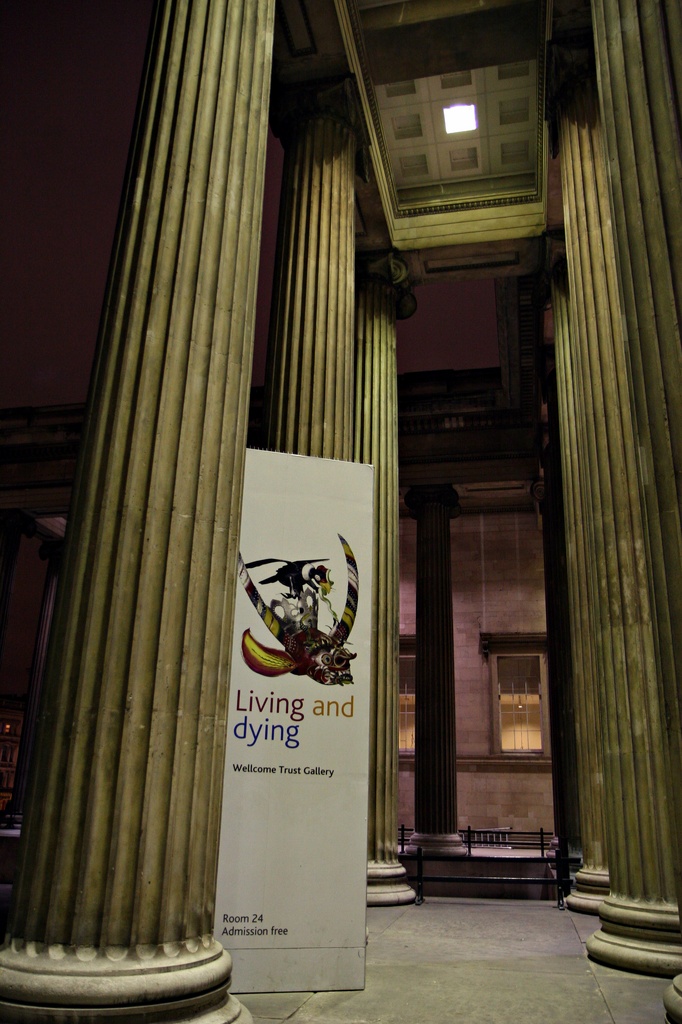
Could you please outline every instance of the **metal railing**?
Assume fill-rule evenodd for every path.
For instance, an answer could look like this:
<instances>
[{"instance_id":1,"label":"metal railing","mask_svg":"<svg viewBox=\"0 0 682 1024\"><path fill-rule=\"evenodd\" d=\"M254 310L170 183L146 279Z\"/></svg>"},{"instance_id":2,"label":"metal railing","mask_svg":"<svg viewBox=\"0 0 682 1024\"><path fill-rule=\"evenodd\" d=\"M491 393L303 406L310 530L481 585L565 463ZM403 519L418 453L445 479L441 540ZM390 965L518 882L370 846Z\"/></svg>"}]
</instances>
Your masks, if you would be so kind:
<instances>
[{"instance_id":1,"label":"metal railing","mask_svg":"<svg viewBox=\"0 0 682 1024\"><path fill-rule=\"evenodd\" d=\"M570 869L565 840L559 840L559 845L553 852L553 856L527 857L514 857L514 864L539 864L553 868L553 875L525 877L493 875L428 875L424 873L424 862L440 862L461 863L463 858L450 855L425 853L420 845L415 854L402 854L404 860L417 860L417 875L408 875L408 880L417 882L417 893L416 904L421 905L424 901L424 882L450 883L532 885L557 886L557 907L561 910L565 909L565 897L569 895L571 890ZM485 863L495 864L499 870L501 862L500 857L478 856L474 859L477 865Z\"/></svg>"},{"instance_id":2,"label":"metal railing","mask_svg":"<svg viewBox=\"0 0 682 1024\"><path fill-rule=\"evenodd\" d=\"M466 830L460 829L460 834L470 857L473 848L494 848L516 850L539 850L543 858L550 851L553 834L541 829L537 831L517 831L510 827L475 828L467 826ZM402 824L399 828L399 847L400 855L404 854L406 844L415 830Z\"/></svg>"}]
</instances>

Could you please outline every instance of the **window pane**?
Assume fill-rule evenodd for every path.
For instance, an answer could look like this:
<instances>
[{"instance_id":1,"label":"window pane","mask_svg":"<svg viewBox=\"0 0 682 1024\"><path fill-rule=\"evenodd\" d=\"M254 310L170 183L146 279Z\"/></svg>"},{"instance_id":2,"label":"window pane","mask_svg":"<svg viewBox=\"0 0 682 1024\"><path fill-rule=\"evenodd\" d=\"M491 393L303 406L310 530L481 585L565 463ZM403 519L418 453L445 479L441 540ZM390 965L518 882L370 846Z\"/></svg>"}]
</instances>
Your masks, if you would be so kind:
<instances>
[{"instance_id":1,"label":"window pane","mask_svg":"<svg viewBox=\"0 0 682 1024\"><path fill-rule=\"evenodd\" d=\"M499 695L501 751L527 751L542 752L542 744L540 678L540 656L497 656L497 667Z\"/></svg>"},{"instance_id":2,"label":"window pane","mask_svg":"<svg viewBox=\"0 0 682 1024\"><path fill-rule=\"evenodd\" d=\"M415 668L416 662L414 656L400 655L399 662L400 696L399 709L399 750L415 750Z\"/></svg>"},{"instance_id":3,"label":"window pane","mask_svg":"<svg viewBox=\"0 0 682 1024\"><path fill-rule=\"evenodd\" d=\"M399 730L399 749L414 749L415 717L415 694L400 694L400 701Z\"/></svg>"}]
</instances>

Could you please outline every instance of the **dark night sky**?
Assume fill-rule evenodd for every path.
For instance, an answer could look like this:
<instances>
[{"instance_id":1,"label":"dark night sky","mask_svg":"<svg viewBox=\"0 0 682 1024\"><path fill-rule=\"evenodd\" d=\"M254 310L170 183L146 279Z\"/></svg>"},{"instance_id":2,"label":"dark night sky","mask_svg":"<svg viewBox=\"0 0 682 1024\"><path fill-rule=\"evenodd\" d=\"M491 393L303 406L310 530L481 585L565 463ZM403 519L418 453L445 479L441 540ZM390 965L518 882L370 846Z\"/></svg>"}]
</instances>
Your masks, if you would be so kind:
<instances>
[{"instance_id":1,"label":"dark night sky","mask_svg":"<svg viewBox=\"0 0 682 1024\"><path fill-rule=\"evenodd\" d=\"M4 370L0 378L0 407L84 401L86 393L141 70L151 6L150 0L66 0L5 0L0 6L0 138L0 189L3 228L0 255L0 333Z\"/></svg>"},{"instance_id":2,"label":"dark night sky","mask_svg":"<svg viewBox=\"0 0 682 1024\"><path fill-rule=\"evenodd\" d=\"M152 3L146 0L4 0L0 7L0 182L2 237L0 244L0 340L4 365L0 380L0 407L80 402L85 398L130 136ZM495 320L490 281L477 288L468 283L455 291L441 284L418 289L419 309L416 317L399 325L400 370L484 366L496 363ZM276 222L276 186L269 189L264 238L272 243ZM267 329L267 300L261 302L260 335Z\"/></svg>"},{"instance_id":3,"label":"dark night sky","mask_svg":"<svg viewBox=\"0 0 682 1024\"><path fill-rule=\"evenodd\" d=\"M0 408L84 402L86 396L153 0L1 0L0 5L0 397ZM418 314L398 326L399 370L487 367L498 363L493 283L489 281L452 286L432 285L418 289ZM38 541L22 544L5 649L0 667L0 691L18 693L26 689L44 565L37 560ZM271 139L268 160L254 382L262 384L282 156L280 145Z\"/></svg>"}]
</instances>

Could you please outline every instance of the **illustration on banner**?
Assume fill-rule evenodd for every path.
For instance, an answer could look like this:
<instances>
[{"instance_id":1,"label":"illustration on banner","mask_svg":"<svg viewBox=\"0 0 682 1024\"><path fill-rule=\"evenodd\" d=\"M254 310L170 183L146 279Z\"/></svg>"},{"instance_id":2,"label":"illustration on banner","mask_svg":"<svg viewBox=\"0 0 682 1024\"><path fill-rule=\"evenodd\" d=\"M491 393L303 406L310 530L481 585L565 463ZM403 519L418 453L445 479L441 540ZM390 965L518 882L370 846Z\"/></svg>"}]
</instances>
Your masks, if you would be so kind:
<instances>
[{"instance_id":1,"label":"illustration on banner","mask_svg":"<svg viewBox=\"0 0 682 1024\"><path fill-rule=\"evenodd\" d=\"M271 633L284 646L284 651L263 646L247 628L242 637L242 654L246 663L254 672L270 677L286 674L305 675L324 685L343 685L353 683L350 663L357 655L345 647L354 624L358 601L359 579L357 564L352 549L345 539L339 534L346 562L348 581L345 608L340 619L334 611L330 598L333 585L329 570L324 564L329 558L290 561L276 558L262 558L245 564L240 552L238 565L239 577L254 608ZM277 584L283 589L267 606L247 570L277 563L281 564L271 575L259 581L259 585ZM318 628L320 599L329 607L332 617L331 631L326 633Z\"/></svg>"}]
</instances>

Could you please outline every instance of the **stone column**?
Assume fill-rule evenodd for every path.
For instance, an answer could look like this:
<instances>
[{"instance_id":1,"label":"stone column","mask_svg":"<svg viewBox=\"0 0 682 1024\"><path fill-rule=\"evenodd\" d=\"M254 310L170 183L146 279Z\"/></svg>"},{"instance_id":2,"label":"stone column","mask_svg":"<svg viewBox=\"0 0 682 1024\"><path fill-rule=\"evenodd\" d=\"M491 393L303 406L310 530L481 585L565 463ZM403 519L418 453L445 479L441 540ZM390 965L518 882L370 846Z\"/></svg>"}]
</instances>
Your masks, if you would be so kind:
<instances>
[{"instance_id":1,"label":"stone column","mask_svg":"<svg viewBox=\"0 0 682 1024\"><path fill-rule=\"evenodd\" d=\"M461 513L457 493L450 485L413 487L404 500L417 521L416 640L415 690L415 828L409 848L413 852L419 845L431 852L465 855L466 849L457 829L455 682L451 566L450 519Z\"/></svg>"},{"instance_id":2,"label":"stone column","mask_svg":"<svg viewBox=\"0 0 682 1024\"><path fill-rule=\"evenodd\" d=\"M396 331L396 304L402 311L409 301L410 291L400 287L407 279L406 265L393 255L363 260L358 270L356 297L356 360L355 459L374 466L374 555L372 605L374 609L371 682L370 773L368 821L368 905L404 904L414 902L415 894L407 882L406 871L398 860L397 835L399 686L399 529Z\"/></svg>"},{"instance_id":3,"label":"stone column","mask_svg":"<svg viewBox=\"0 0 682 1024\"><path fill-rule=\"evenodd\" d=\"M579 793L580 827L582 851L582 865L576 876L576 888L566 900L571 910L597 915L600 904L610 891L606 848L604 808L604 777L598 685L593 628L597 628L598 605L587 525L590 519L588 495L589 482L586 477L585 412L573 373L574 347L571 342L565 263L556 267L552 279L552 305L554 324L557 400L560 424L571 652L573 669L572 678L576 741L576 771Z\"/></svg>"},{"instance_id":4,"label":"stone column","mask_svg":"<svg viewBox=\"0 0 682 1024\"><path fill-rule=\"evenodd\" d=\"M682 499L682 341L680 334L682 300L682 186L679 173L682 151L679 129L682 73L682 20L679 4L662 1L597 0L592 4L599 87L615 229L620 283L627 326L626 340L632 369L632 395L640 457L640 478L646 507L652 600L655 606L657 652L665 702L664 730L670 761L669 802L672 812L678 905L682 899L682 808L679 797L679 780L682 776L682 536L679 507ZM669 1022L682 1023L682 980L679 976L665 998Z\"/></svg>"},{"instance_id":5,"label":"stone column","mask_svg":"<svg viewBox=\"0 0 682 1024\"><path fill-rule=\"evenodd\" d=\"M102 321L48 657L8 936L0 955L0 1018L4 1021L211 1022L250 1021L250 1016L229 993L232 959L212 935L229 669L265 157L274 3L239 0L157 3Z\"/></svg>"},{"instance_id":6,"label":"stone column","mask_svg":"<svg viewBox=\"0 0 682 1024\"><path fill-rule=\"evenodd\" d=\"M356 149L360 126L354 88L349 78L281 93L276 99L275 126L284 144L285 152L265 391L264 442L272 450L346 460L353 459L354 289L354 180Z\"/></svg>"},{"instance_id":7,"label":"stone column","mask_svg":"<svg viewBox=\"0 0 682 1024\"><path fill-rule=\"evenodd\" d=\"M548 441L542 452L543 484L541 500L545 578L545 599L547 623L549 703L550 713L555 836L566 840L569 855L579 855L581 850L578 778L576 768L576 742L573 674L564 517L563 487L559 433L556 369L552 365L544 375L544 389L548 419Z\"/></svg>"},{"instance_id":8,"label":"stone column","mask_svg":"<svg viewBox=\"0 0 682 1024\"><path fill-rule=\"evenodd\" d=\"M35 533L35 523L33 519L20 510L0 511L0 662L2 657L12 594L17 560L22 535L32 537Z\"/></svg>"},{"instance_id":9,"label":"stone column","mask_svg":"<svg viewBox=\"0 0 682 1024\"><path fill-rule=\"evenodd\" d=\"M32 661L26 704L19 747L12 798L7 812L15 822L20 823L23 815L28 768L31 760L48 643L53 615L57 584L60 569L63 546L61 538L44 542L39 550L40 558L48 561Z\"/></svg>"},{"instance_id":10,"label":"stone column","mask_svg":"<svg viewBox=\"0 0 682 1024\"><path fill-rule=\"evenodd\" d=\"M625 343L601 125L595 82L583 73L563 90L559 123L571 314L574 327L576 376L584 399L590 503L591 555L595 566L599 612L596 646L604 757L606 825L611 893L600 905L601 928L586 942L591 957L611 965L646 973L673 974L682 967L682 945L675 890L673 846L667 788L668 761L662 726L664 708L659 683L646 558L646 540L638 480L637 453L630 402L631 383ZM575 70L575 44L571 51L557 52L556 60L567 57Z\"/></svg>"}]
</instances>

